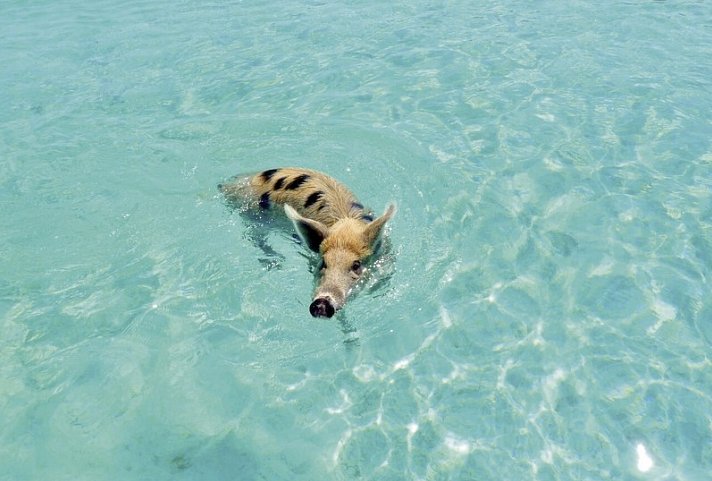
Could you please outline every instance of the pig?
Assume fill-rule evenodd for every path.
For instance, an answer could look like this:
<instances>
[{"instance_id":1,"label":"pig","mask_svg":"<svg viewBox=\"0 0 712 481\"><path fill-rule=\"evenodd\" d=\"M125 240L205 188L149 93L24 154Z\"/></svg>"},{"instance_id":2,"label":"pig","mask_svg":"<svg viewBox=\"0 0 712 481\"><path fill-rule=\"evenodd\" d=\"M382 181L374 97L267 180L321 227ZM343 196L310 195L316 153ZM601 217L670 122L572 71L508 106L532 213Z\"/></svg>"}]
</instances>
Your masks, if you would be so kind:
<instances>
[{"instance_id":1,"label":"pig","mask_svg":"<svg viewBox=\"0 0 712 481\"><path fill-rule=\"evenodd\" d=\"M231 182L217 185L228 201L248 204L260 209L269 209L274 205L281 206L308 248L320 255L319 278L309 310L311 316L330 318L343 307L350 291L365 271L364 264L374 251L386 224L395 214L395 203L390 203L383 214L376 218L357 199L352 192L341 183L324 173L302 168L286 167L265 170L254 175L234 177Z\"/></svg>"}]
</instances>

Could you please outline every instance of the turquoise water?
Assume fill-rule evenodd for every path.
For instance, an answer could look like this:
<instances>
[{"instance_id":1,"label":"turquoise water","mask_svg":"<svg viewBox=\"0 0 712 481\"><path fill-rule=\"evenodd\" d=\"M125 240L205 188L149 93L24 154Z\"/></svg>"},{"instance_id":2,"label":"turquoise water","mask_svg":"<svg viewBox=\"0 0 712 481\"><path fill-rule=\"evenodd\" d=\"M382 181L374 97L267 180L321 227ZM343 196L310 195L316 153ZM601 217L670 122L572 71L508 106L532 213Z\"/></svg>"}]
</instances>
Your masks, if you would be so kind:
<instances>
[{"instance_id":1,"label":"turquoise water","mask_svg":"<svg viewBox=\"0 0 712 481\"><path fill-rule=\"evenodd\" d=\"M712 467L712 3L704 1L458 1L448 2L152 2L7 1L0 5L0 419L0 480L319 480L709 480ZM234 174L283 165L322 169L339 178L379 213L391 199L400 207L389 231L392 255L341 314L330 320L314 320L307 312L314 281L305 251L277 232L269 242L284 258L276 268L266 268L242 218L228 210L214 186Z\"/></svg>"}]
</instances>

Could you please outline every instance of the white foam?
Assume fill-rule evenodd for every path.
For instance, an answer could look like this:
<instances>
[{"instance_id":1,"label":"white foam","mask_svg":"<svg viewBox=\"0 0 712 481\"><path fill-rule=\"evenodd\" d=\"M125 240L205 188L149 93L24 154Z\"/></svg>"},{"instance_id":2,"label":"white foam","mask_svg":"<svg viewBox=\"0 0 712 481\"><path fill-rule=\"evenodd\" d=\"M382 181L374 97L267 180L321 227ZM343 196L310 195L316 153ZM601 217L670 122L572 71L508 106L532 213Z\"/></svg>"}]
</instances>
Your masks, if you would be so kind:
<instances>
[{"instance_id":1,"label":"white foam","mask_svg":"<svg viewBox=\"0 0 712 481\"><path fill-rule=\"evenodd\" d=\"M332 459L334 466L338 465L340 456L343 449L346 444L351 438L353 433L351 429L347 429L337 443L336 447L332 456Z\"/></svg>"},{"instance_id":2,"label":"white foam","mask_svg":"<svg viewBox=\"0 0 712 481\"><path fill-rule=\"evenodd\" d=\"M612 259L608 258L604 258L599 265L594 268L591 272L590 276L602 276L610 274L614 265Z\"/></svg>"},{"instance_id":3,"label":"white foam","mask_svg":"<svg viewBox=\"0 0 712 481\"><path fill-rule=\"evenodd\" d=\"M544 380L542 388L544 396L547 400L549 404L553 404L558 396L558 391L559 385L567 376L565 369L557 368L551 375L546 377Z\"/></svg>"},{"instance_id":4,"label":"white foam","mask_svg":"<svg viewBox=\"0 0 712 481\"><path fill-rule=\"evenodd\" d=\"M406 368L411 364L415 357L414 354L411 354L407 356L394 363L393 370L393 371L397 371L401 369L405 369Z\"/></svg>"},{"instance_id":5,"label":"white foam","mask_svg":"<svg viewBox=\"0 0 712 481\"><path fill-rule=\"evenodd\" d=\"M464 455L468 454L472 450L469 442L465 440L459 439L451 435L447 435L444 441L445 445L448 449L457 454Z\"/></svg>"},{"instance_id":6,"label":"white foam","mask_svg":"<svg viewBox=\"0 0 712 481\"><path fill-rule=\"evenodd\" d=\"M656 298L653 303L652 308L659 320L652 326L647 329L647 333L651 335L656 333L664 323L675 319L677 315L677 311L675 307Z\"/></svg>"},{"instance_id":7,"label":"white foam","mask_svg":"<svg viewBox=\"0 0 712 481\"><path fill-rule=\"evenodd\" d=\"M636 447L637 459L637 467L640 472L646 472L650 471L653 467L654 463L651 457L650 457L644 444L638 443Z\"/></svg>"},{"instance_id":8,"label":"white foam","mask_svg":"<svg viewBox=\"0 0 712 481\"><path fill-rule=\"evenodd\" d=\"M554 122L556 119L555 115L554 115L550 113L543 113L539 114L535 114L536 116L537 117L546 122Z\"/></svg>"},{"instance_id":9,"label":"white foam","mask_svg":"<svg viewBox=\"0 0 712 481\"><path fill-rule=\"evenodd\" d=\"M444 328L448 328L452 326L452 320L448 311L444 306L440 306L440 315L442 324Z\"/></svg>"},{"instance_id":10,"label":"white foam","mask_svg":"<svg viewBox=\"0 0 712 481\"><path fill-rule=\"evenodd\" d=\"M658 317L663 321L669 321L675 319L677 314L675 307L660 300L656 299L653 305L653 309Z\"/></svg>"}]
</instances>

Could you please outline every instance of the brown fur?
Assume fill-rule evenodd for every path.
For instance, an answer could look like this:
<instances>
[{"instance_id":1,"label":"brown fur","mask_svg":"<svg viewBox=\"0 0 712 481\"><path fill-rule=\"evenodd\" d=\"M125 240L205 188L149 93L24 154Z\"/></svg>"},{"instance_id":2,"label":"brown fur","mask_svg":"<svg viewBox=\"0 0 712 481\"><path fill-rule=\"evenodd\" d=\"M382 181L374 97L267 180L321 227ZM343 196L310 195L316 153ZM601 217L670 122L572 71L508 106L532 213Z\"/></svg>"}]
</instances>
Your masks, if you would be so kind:
<instances>
[{"instance_id":1,"label":"brown fur","mask_svg":"<svg viewBox=\"0 0 712 481\"><path fill-rule=\"evenodd\" d=\"M311 249L321 254L326 266L321 272L321 278L315 294L311 310L317 300L326 301L333 307L331 314L342 307L351 288L362 274L361 263L373 253L373 248L386 222L394 215L395 208L391 205L382 216L374 220L371 212L365 210L350 190L328 175L313 170L294 168L268 169L247 178L241 178L230 184L218 186L228 199L242 201L265 208L273 204L284 205L287 214Z\"/></svg>"},{"instance_id":2,"label":"brown fur","mask_svg":"<svg viewBox=\"0 0 712 481\"><path fill-rule=\"evenodd\" d=\"M289 204L302 216L321 222L329 228L340 219L349 217L354 218L360 218L363 209L352 208L352 204L358 201L353 193L336 180L320 172L306 169L288 168L283 168L278 170L268 180L260 174L253 176L250 184L254 191L255 195L258 199L265 193L269 193L271 201L280 204ZM307 197L317 192L324 192L323 197L307 208L303 207ZM291 189L286 188L299 177L305 175L309 176L299 187ZM281 181L281 189L274 188Z\"/></svg>"}]
</instances>

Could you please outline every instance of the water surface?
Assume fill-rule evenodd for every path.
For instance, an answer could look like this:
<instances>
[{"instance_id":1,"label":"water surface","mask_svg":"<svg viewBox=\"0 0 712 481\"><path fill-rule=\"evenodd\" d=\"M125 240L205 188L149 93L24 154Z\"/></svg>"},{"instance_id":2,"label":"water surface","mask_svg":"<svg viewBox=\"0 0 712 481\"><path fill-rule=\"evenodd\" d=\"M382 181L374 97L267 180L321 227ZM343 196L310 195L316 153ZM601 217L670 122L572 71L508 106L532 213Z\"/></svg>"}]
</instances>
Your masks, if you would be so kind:
<instances>
[{"instance_id":1,"label":"water surface","mask_svg":"<svg viewBox=\"0 0 712 481\"><path fill-rule=\"evenodd\" d=\"M323 2L66 2L5 2L0 8L0 324L0 479L403 480L705 480L712 471L712 306L709 280L712 272L712 3L696 1L567 2L545 1L362 2L357 5ZM400 207L389 231L393 257L336 319L311 319L307 310L314 281L307 255L285 232L271 235L270 244L284 257L277 268L266 267L244 221L228 209L214 187L232 174L284 165L321 169L339 178L379 213L392 200Z\"/></svg>"}]
</instances>

